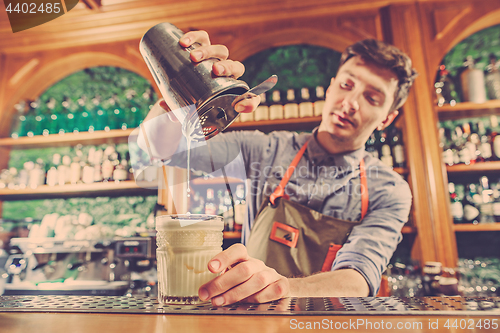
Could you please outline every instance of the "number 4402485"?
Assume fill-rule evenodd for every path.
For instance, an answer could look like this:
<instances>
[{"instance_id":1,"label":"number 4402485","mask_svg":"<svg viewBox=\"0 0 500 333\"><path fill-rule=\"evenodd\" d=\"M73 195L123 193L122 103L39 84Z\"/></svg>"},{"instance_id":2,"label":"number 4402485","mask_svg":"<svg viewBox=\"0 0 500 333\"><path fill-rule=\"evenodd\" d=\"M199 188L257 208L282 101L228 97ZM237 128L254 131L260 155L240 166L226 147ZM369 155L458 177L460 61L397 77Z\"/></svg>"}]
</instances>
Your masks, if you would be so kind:
<instances>
[{"instance_id":1,"label":"number 4402485","mask_svg":"<svg viewBox=\"0 0 500 333\"><path fill-rule=\"evenodd\" d=\"M458 329L458 328L463 329L499 329L498 319L457 319L453 320L449 318L444 325L444 327L449 329L453 328Z\"/></svg>"},{"instance_id":2,"label":"number 4402485","mask_svg":"<svg viewBox=\"0 0 500 333\"><path fill-rule=\"evenodd\" d=\"M60 13L61 11L60 3L54 3L48 2L44 3L42 2L38 7L36 3L16 3L13 9L13 3L9 3L5 10L9 13L35 14L46 13L50 14L53 13Z\"/></svg>"}]
</instances>

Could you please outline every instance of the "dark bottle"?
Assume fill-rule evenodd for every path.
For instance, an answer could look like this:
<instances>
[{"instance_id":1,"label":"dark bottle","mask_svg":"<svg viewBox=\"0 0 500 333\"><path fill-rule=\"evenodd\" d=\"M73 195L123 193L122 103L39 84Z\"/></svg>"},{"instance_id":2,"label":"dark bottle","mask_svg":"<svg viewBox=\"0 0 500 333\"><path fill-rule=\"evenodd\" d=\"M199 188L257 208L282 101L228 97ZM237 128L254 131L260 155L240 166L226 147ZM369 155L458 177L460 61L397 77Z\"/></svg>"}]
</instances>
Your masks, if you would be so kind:
<instances>
[{"instance_id":1,"label":"dark bottle","mask_svg":"<svg viewBox=\"0 0 500 333\"><path fill-rule=\"evenodd\" d=\"M406 165L406 161L403 143L402 140L401 131L396 128L393 128L392 131L391 136L392 134L391 142L392 152L394 163L394 167L404 168Z\"/></svg>"},{"instance_id":2,"label":"dark bottle","mask_svg":"<svg viewBox=\"0 0 500 333\"><path fill-rule=\"evenodd\" d=\"M373 132L370 136L365 144L365 150L371 155L375 158L379 159L379 153L376 146L376 141L375 132Z\"/></svg>"},{"instance_id":3,"label":"dark bottle","mask_svg":"<svg viewBox=\"0 0 500 333\"><path fill-rule=\"evenodd\" d=\"M27 102L23 101L18 102L14 107L16 111L16 112L13 117L11 128L11 132L10 134L12 138L16 139L19 137L25 136L26 134L26 120L25 111L27 106Z\"/></svg>"},{"instance_id":4,"label":"dark bottle","mask_svg":"<svg viewBox=\"0 0 500 333\"><path fill-rule=\"evenodd\" d=\"M439 68L438 75L435 85L435 89L438 101L438 105L441 106L447 103L454 105L460 102L458 94L456 89L455 82L453 78L446 69L445 65L441 65Z\"/></svg>"},{"instance_id":5,"label":"dark bottle","mask_svg":"<svg viewBox=\"0 0 500 333\"><path fill-rule=\"evenodd\" d=\"M451 182L449 182L448 187L450 195L451 210L451 214L453 218L454 223L463 223L464 221L464 212L463 205L456 190L455 184Z\"/></svg>"},{"instance_id":6,"label":"dark bottle","mask_svg":"<svg viewBox=\"0 0 500 333\"><path fill-rule=\"evenodd\" d=\"M477 188L475 184L471 183L466 186L466 189L462 203L464 212L464 222L469 223L478 224L480 220L480 212L477 207L480 202L480 196L477 192Z\"/></svg>"},{"instance_id":7,"label":"dark bottle","mask_svg":"<svg viewBox=\"0 0 500 333\"><path fill-rule=\"evenodd\" d=\"M490 137L490 141L492 146L492 159L497 161L500 160L500 127L498 121L498 119L496 115L492 115L491 117L490 115L490 124L492 132Z\"/></svg>"},{"instance_id":8,"label":"dark bottle","mask_svg":"<svg viewBox=\"0 0 500 333\"><path fill-rule=\"evenodd\" d=\"M440 286L439 281L442 274L442 264L439 262L426 262L422 270L424 275L422 281L424 292L424 296L438 296L440 292Z\"/></svg>"}]
</instances>

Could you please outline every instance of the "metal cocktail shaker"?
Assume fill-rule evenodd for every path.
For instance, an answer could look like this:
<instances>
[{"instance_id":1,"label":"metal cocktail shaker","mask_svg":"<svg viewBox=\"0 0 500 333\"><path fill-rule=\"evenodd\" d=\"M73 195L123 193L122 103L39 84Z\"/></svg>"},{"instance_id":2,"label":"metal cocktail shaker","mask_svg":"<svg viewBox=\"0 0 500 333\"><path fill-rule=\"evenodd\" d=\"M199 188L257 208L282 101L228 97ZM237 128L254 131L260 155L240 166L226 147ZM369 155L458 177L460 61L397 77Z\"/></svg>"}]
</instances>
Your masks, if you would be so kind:
<instances>
[{"instance_id":1,"label":"metal cocktail shaker","mask_svg":"<svg viewBox=\"0 0 500 333\"><path fill-rule=\"evenodd\" d=\"M208 59L198 63L193 63L190 58L190 52L200 45L196 43L187 49L179 45L179 40L185 33L170 23L160 23L149 30L143 37L140 43L140 51L166 103L181 123L188 128L189 136L194 140L200 140L209 139L221 132L233 122L238 115L232 105L235 98L247 92L249 88L245 82L227 77L218 77L212 74L212 66L218 59Z\"/></svg>"}]
</instances>

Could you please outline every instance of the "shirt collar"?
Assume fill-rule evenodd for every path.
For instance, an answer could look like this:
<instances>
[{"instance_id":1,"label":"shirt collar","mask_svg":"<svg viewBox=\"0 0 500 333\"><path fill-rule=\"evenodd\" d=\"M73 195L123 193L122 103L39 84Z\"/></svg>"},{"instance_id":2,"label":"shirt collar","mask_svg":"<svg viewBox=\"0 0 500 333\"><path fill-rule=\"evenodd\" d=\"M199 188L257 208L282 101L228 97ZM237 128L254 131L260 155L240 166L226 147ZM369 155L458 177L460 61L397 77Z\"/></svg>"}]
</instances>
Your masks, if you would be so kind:
<instances>
[{"instance_id":1,"label":"shirt collar","mask_svg":"<svg viewBox=\"0 0 500 333\"><path fill-rule=\"evenodd\" d=\"M355 170L359 168L359 164L361 160L365 155L365 151L364 147L357 150L345 153L331 154L324 149L317 141L316 135L318 128L316 127L313 131L312 135L307 136L310 140L307 149L307 155L310 161L315 165L320 165L335 166L342 169L348 169ZM308 140L303 140L302 144Z\"/></svg>"}]
</instances>

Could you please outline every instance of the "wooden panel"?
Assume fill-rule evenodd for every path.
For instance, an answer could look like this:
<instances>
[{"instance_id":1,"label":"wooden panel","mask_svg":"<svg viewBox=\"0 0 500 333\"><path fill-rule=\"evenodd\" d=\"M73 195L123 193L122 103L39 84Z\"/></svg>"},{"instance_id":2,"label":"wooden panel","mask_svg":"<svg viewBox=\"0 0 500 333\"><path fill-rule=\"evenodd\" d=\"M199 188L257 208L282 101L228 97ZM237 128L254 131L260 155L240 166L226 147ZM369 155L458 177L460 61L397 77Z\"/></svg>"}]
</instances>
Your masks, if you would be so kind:
<instances>
[{"instance_id":1,"label":"wooden panel","mask_svg":"<svg viewBox=\"0 0 500 333\"><path fill-rule=\"evenodd\" d=\"M484 223L480 224L455 224L453 229L457 232L468 232L489 231L500 231L500 223Z\"/></svg>"},{"instance_id":2,"label":"wooden panel","mask_svg":"<svg viewBox=\"0 0 500 333\"><path fill-rule=\"evenodd\" d=\"M500 0L477 1L471 0L463 0L459 1L422 1L418 3L418 10L420 14L422 28L424 39L424 45L429 73L427 78L430 90L432 87L438 67L446 53L454 47L457 43L475 32L496 24L500 24Z\"/></svg>"},{"instance_id":3,"label":"wooden panel","mask_svg":"<svg viewBox=\"0 0 500 333\"><path fill-rule=\"evenodd\" d=\"M420 243L421 261L439 261L449 267L455 267L457 258L455 238L450 223L451 219L447 207L447 194L444 190L445 182L438 143L437 126L431 126L427 124L437 124L437 117L433 110L432 99L429 92L425 55L422 49L422 37L419 29L414 28L419 25L416 5L392 6L388 10L391 18L393 35L393 43L404 51L412 58L414 66L420 74L415 83L412 91L404 108L405 132L405 146L411 153L408 158L411 182L413 186L415 213L415 223L419 231L417 239Z\"/></svg>"},{"instance_id":4,"label":"wooden panel","mask_svg":"<svg viewBox=\"0 0 500 333\"><path fill-rule=\"evenodd\" d=\"M8 136L11 122L11 116L14 111L14 104L23 99L38 97L44 90L68 75L82 69L97 66L115 66L125 68L146 78L153 84L154 81L138 50L139 40L122 43L114 43L103 46L97 45L46 52L37 52L29 54L16 54L7 56L4 75L9 78L2 87L1 91L7 97L0 101L0 137Z\"/></svg>"}]
</instances>

